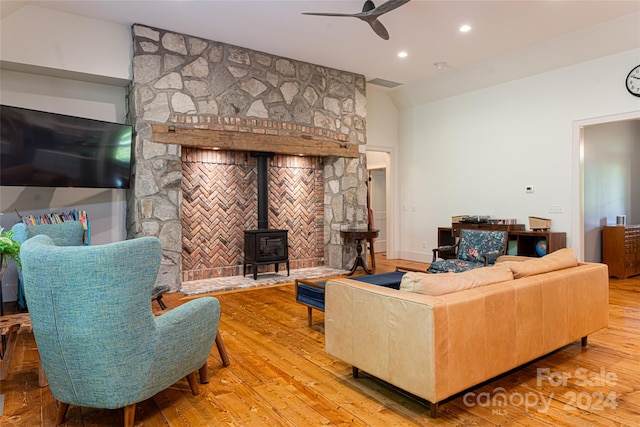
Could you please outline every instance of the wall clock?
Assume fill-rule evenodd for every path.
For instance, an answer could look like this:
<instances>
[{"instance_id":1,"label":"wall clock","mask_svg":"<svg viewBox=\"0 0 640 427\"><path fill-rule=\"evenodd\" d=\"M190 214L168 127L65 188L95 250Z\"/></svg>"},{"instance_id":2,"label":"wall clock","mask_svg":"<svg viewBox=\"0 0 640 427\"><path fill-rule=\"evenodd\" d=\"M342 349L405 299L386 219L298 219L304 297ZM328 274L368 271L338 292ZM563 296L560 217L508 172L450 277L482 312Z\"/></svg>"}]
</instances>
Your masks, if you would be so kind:
<instances>
[{"instance_id":1,"label":"wall clock","mask_svg":"<svg viewBox=\"0 0 640 427\"><path fill-rule=\"evenodd\" d=\"M631 70L628 75L626 79L626 85L627 89L631 94L635 96L640 97L640 64Z\"/></svg>"}]
</instances>

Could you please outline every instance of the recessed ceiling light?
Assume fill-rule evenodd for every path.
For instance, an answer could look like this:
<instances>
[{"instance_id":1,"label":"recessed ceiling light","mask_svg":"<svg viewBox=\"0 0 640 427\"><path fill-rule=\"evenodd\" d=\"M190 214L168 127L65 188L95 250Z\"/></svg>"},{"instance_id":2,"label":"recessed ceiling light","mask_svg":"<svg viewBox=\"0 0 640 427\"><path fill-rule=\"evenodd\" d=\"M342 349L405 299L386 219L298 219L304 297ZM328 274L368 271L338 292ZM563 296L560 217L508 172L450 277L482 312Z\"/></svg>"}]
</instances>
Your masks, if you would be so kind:
<instances>
[{"instance_id":1,"label":"recessed ceiling light","mask_svg":"<svg viewBox=\"0 0 640 427\"><path fill-rule=\"evenodd\" d=\"M469 25L465 24L459 28L459 31L465 33L465 32L469 32L471 29L471 27Z\"/></svg>"},{"instance_id":2,"label":"recessed ceiling light","mask_svg":"<svg viewBox=\"0 0 640 427\"><path fill-rule=\"evenodd\" d=\"M405 51L401 51L398 53L398 57L403 58L404 58L408 56L408 53Z\"/></svg>"}]
</instances>

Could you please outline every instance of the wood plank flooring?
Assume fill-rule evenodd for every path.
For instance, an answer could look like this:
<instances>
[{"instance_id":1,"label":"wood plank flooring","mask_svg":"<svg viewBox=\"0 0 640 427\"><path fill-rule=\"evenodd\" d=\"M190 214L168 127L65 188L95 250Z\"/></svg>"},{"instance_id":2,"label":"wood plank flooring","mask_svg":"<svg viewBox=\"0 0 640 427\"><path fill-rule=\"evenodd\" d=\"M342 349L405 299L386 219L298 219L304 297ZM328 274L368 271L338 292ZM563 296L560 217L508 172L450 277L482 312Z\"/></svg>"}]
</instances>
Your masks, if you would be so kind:
<instances>
[{"instance_id":1,"label":"wood plank flooring","mask_svg":"<svg viewBox=\"0 0 640 427\"><path fill-rule=\"evenodd\" d=\"M307 308L294 302L294 289L292 284L217 295L223 310L220 328L232 364L224 368L214 347L209 358L210 384L202 385L199 397L192 395L185 379L150 399L137 405L136 426L404 426L429 425L482 426L491 425L537 426L640 426L640 278L610 281L610 327L590 336L588 346L583 348L575 342L549 355L450 399L440 406L440 418L429 418L429 406L363 373L359 379L352 378L350 366L326 354L324 347L323 313L313 311L314 325L307 327ZM4 406L0 426L52 426L55 415L55 402L48 387L38 388L37 350L32 334L20 335L8 379L0 384L0 394L4 394ZM123 411L70 406L65 426L117 426L123 423ZM424 264L389 260L379 255L377 272L392 271L397 264L423 268ZM180 294L169 294L164 299L170 308L186 302ZM549 379L542 379L537 376L538 369L549 369ZM503 397L507 405L500 406Z\"/></svg>"}]
</instances>

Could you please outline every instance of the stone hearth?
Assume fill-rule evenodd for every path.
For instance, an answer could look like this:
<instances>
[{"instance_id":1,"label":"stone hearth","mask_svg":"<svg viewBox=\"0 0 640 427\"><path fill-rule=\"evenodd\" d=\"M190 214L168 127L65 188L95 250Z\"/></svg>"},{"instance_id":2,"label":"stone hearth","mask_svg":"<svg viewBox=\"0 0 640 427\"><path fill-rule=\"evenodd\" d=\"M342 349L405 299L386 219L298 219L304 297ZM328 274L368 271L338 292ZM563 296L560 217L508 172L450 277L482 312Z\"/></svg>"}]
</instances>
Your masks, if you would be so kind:
<instances>
[{"instance_id":1,"label":"stone hearth","mask_svg":"<svg viewBox=\"0 0 640 427\"><path fill-rule=\"evenodd\" d=\"M188 228L182 221L185 185L197 181L196 176L187 174L183 179L184 158L190 155L187 147L194 145L192 139L168 143L155 141L152 126L158 124L217 132L241 133L244 147L255 139L260 151L265 151L263 136L294 138L302 147L322 141L363 146L366 142L366 112L365 81L363 76L238 47L135 24L133 28L134 78L130 88L131 120L136 130L132 188L129 194L127 220L129 237L149 235L158 236L163 244L163 260L158 281L176 290L183 280L185 232ZM322 179L321 215L316 216L322 221L321 240L316 229L312 234L311 241L321 241L320 250L312 257L317 264L339 269L345 268L356 256L352 247L343 245L339 235L340 229L366 226L366 178L365 151L362 146L354 159L332 155L315 159L317 166L313 173ZM228 268L228 274L234 274L233 256L228 256L228 265L219 265L217 274ZM217 209L217 221L223 225L229 224L224 209ZM214 148L214 143L207 147L206 136L196 143L200 148ZM219 244L218 250L228 250ZM192 219L197 223L201 217Z\"/></svg>"}]
</instances>

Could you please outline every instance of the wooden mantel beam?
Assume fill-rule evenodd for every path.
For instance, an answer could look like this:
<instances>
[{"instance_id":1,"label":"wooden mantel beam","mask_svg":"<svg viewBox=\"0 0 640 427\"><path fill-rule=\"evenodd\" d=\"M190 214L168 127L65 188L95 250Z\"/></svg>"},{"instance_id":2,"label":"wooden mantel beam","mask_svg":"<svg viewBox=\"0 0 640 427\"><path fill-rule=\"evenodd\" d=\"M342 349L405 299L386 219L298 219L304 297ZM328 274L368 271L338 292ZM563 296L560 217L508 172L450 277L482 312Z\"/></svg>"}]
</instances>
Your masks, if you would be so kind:
<instances>
[{"instance_id":1,"label":"wooden mantel beam","mask_svg":"<svg viewBox=\"0 0 640 427\"><path fill-rule=\"evenodd\" d=\"M351 158L359 157L358 144L315 139L307 136L296 137L281 135L260 134L249 132L240 132L190 128L177 126L161 125L152 125L153 142L168 143L191 147L238 151L269 152L278 154L316 156L322 157L333 156Z\"/></svg>"}]
</instances>

